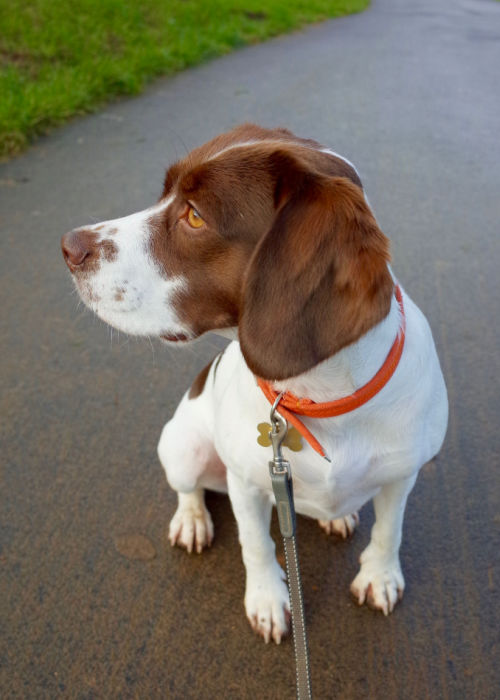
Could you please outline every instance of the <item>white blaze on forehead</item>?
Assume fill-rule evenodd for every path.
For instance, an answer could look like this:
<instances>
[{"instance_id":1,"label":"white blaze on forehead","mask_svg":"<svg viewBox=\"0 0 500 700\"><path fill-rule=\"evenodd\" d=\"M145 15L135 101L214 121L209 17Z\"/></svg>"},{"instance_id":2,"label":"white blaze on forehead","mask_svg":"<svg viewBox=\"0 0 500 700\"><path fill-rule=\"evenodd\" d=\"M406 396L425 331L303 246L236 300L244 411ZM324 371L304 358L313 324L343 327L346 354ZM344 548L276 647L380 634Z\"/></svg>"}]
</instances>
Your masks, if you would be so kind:
<instances>
[{"instance_id":1,"label":"white blaze on forehead","mask_svg":"<svg viewBox=\"0 0 500 700\"><path fill-rule=\"evenodd\" d=\"M255 145L270 145L279 148L286 146L298 147L318 151L318 149L311 146L294 141L290 141L286 139L257 139L243 142L239 142L225 147L207 158L208 161L215 159L229 151L245 148Z\"/></svg>"},{"instance_id":2,"label":"white blaze on forehead","mask_svg":"<svg viewBox=\"0 0 500 700\"><path fill-rule=\"evenodd\" d=\"M152 255L150 247L151 230L150 221L152 217L166 211L175 198L171 196L152 207L128 216L100 223L90 228L98 234L98 241L111 240L116 247L116 254L111 260L101 259L97 270L87 278L75 280L85 301L104 321L130 334L144 335L179 334L189 335L189 330L180 321L175 310L175 298L187 284L181 276L169 277Z\"/></svg>"},{"instance_id":3,"label":"white blaze on forehead","mask_svg":"<svg viewBox=\"0 0 500 700\"><path fill-rule=\"evenodd\" d=\"M219 151L212 155L207 158L207 162L214 159L229 151L240 148L244 148L253 145L270 142L267 140L251 140L244 142L239 142L225 147Z\"/></svg>"},{"instance_id":4,"label":"white blaze on forehead","mask_svg":"<svg viewBox=\"0 0 500 700\"><path fill-rule=\"evenodd\" d=\"M285 146L290 146L302 148L333 156L343 161L350 166L359 178L359 174L353 163L343 156L328 148L315 147L304 143L286 140L287 139L261 139L259 140L251 140L244 142L239 142L225 147L216 153L208 157L206 161L209 161L217 158L225 153L235 149L239 149L254 145L262 145L260 144L275 145L277 148Z\"/></svg>"}]
</instances>

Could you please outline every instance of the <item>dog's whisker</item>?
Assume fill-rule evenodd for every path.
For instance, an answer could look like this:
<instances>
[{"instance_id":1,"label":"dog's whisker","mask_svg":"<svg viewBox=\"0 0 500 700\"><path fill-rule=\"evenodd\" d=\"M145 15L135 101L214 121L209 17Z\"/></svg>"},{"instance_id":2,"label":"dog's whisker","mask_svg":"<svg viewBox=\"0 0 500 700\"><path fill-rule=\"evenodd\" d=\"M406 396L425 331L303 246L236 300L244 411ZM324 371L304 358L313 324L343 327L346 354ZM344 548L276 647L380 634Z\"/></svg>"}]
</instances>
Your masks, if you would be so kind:
<instances>
[{"instance_id":1,"label":"dog's whisker","mask_svg":"<svg viewBox=\"0 0 500 700\"><path fill-rule=\"evenodd\" d=\"M155 351L154 346L152 341L151 336L148 335L147 338L148 341L150 346L152 355L153 365L155 365Z\"/></svg>"}]
</instances>

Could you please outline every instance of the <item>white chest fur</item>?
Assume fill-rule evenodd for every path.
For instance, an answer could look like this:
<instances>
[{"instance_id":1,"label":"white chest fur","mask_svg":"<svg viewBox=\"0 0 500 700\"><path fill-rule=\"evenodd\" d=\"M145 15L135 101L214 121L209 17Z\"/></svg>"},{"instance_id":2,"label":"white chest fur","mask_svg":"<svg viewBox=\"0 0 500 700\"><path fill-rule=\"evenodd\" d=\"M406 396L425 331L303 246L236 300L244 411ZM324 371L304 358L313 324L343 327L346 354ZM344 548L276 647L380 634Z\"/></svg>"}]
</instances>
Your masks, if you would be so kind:
<instances>
[{"instance_id":1,"label":"white chest fur","mask_svg":"<svg viewBox=\"0 0 500 700\"><path fill-rule=\"evenodd\" d=\"M419 310L405 294L407 321L407 339L400 365L387 386L367 404L348 414L332 418L303 420L324 447L331 461L324 460L303 439L303 451L293 453L285 447L284 452L292 467L297 512L316 518L327 519L340 517L358 509L389 481L410 476L439 450L447 418L442 404L446 399L442 378L429 327ZM250 486L266 491L272 499L268 467L273 451L258 444L258 423L268 420L270 407L243 360L238 343L234 341L225 351L217 371L217 381L206 382L211 396L215 447L226 467ZM292 392L304 396L295 387L308 384L315 400L326 400L350 393L370 379L382 363L400 325L395 304L389 318L367 337L343 351L343 357L337 357L294 381ZM427 368L426 377L419 377L418 368L424 363ZM369 343L370 352L361 346Z\"/></svg>"}]
</instances>

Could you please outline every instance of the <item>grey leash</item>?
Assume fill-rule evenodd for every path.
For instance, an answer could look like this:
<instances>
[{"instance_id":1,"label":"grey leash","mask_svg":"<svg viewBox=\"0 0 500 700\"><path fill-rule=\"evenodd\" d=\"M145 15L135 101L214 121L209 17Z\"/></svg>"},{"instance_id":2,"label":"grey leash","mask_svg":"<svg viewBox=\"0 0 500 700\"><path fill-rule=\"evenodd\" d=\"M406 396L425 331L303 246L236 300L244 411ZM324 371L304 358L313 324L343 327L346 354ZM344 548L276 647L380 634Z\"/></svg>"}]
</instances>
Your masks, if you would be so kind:
<instances>
[{"instance_id":1,"label":"grey leash","mask_svg":"<svg viewBox=\"0 0 500 700\"><path fill-rule=\"evenodd\" d=\"M276 410L281 397L281 393L277 398L271 410L271 430L270 435L273 451L273 460L269 462L269 467L276 504L280 528L284 543L292 620L296 667L296 676L297 696L299 700L311 700L312 696L310 674L308 649L302 590L295 534L296 528L296 522L293 498L293 488L290 463L283 458L281 447L287 433L287 422Z\"/></svg>"}]
</instances>

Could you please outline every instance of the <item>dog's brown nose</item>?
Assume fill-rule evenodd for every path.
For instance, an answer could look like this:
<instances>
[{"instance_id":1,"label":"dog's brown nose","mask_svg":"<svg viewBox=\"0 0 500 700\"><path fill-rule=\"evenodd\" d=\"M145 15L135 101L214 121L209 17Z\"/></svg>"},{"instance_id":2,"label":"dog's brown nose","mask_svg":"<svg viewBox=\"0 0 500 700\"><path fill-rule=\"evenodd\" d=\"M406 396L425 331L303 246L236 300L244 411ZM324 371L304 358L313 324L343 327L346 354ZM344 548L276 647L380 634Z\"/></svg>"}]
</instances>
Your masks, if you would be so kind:
<instances>
[{"instance_id":1,"label":"dog's brown nose","mask_svg":"<svg viewBox=\"0 0 500 700\"><path fill-rule=\"evenodd\" d=\"M62 252L67 265L72 272L82 266L84 262L90 258L94 249L95 233L84 229L76 229L63 235L61 241Z\"/></svg>"}]
</instances>

